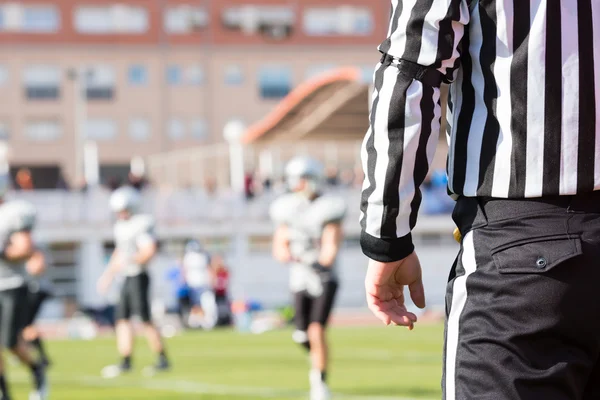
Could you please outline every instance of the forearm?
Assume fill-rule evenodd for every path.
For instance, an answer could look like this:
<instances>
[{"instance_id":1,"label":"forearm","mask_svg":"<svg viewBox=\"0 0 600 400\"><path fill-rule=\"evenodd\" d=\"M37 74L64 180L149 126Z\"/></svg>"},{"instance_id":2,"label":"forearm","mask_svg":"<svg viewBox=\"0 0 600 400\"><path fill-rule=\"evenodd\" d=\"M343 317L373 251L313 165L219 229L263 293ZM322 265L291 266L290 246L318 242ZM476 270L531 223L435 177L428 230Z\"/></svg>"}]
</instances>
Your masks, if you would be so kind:
<instances>
[{"instance_id":1,"label":"forearm","mask_svg":"<svg viewBox=\"0 0 600 400\"><path fill-rule=\"evenodd\" d=\"M334 264L336 259L339 252L340 244L333 244L322 248L319 256L318 263L322 266L326 267L330 267Z\"/></svg>"}]
</instances>

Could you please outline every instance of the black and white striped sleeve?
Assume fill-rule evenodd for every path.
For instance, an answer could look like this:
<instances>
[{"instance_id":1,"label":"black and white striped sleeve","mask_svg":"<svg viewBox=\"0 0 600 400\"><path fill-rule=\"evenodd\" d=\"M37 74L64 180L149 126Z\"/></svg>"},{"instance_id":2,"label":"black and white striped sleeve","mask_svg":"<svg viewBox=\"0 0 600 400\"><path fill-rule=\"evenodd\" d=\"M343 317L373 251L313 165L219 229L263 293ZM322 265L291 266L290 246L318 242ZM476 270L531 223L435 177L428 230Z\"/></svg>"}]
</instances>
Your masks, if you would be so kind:
<instances>
[{"instance_id":1,"label":"black and white striped sleeve","mask_svg":"<svg viewBox=\"0 0 600 400\"><path fill-rule=\"evenodd\" d=\"M384 262L399 261L414 251L411 233L416 221L421 199L420 187L426 176L438 143L441 117L440 88L441 81L450 81L459 65L461 46L466 26L469 22L469 8L467 0L392 0L392 15L388 37L379 48L384 55L375 72L370 123L362 148L362 160L365 177L361 202L361 244L363 251L369 258Z\"/></svg>"}]
</instances>

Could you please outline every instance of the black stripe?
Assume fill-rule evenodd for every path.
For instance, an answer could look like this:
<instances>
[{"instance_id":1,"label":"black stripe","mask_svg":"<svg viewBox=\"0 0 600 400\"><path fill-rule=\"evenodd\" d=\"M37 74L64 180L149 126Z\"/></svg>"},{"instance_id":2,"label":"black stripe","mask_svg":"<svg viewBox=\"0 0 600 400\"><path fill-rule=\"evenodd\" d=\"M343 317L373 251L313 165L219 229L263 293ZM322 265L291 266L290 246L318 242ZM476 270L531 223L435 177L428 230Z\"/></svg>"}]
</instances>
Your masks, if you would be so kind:
<instances>
[{"instance_id":1,"label":"black stripe","mask_svg":"<svg viewBox=\"0 0 600 400\"><path fill-rule=\"evenodd\" d=\"M431 86L423 85L423 96L420 105L422 115L421 118L421 133L417 150L414 171L414 180L415 194L411 204L411 210L409 224L411 231L417 222L418 212L422 198L420 187L426 176L429 168L429 164L427 154L427 145L432 132L431 126L435 116L435 107L438 105L433 101L434 90Z\"/></svg>"},{"instance_id":2,"label":"black stripe","mask_svg":"<svg viewBox=\"0 0 600 400\"><path fill-rule=\"evenodd\" d=\"M439 31L436 62L435 67L440 68L442 64L443 60L447 60L451 58L454 50L455 33L451 22L460 20L460 14L461 10L460 3L456 1L451 4L445 17L439 24ZM455 68L459 66L456 64ZM466 32L466 26L465 28L465 34Z\"/></svg>"},{"instance_id":3,"label":"black stripe","mask_svg":"<svg viewBox=\"0 0 600 400\"><path fill-rule=\"evenodd\" d=\"M449 166L448 170L453 169L452 187L450 189L455 193L463 193L466 178L467 156L467 146L472 119L475 108L475 91L472 82L472 58L467 50L470 45L470 39L468 34L465 34L462 41L462 46L465 50L462 55L462 67L463 81L461 91L462 104L460 108L453 107L453 117L457 111L459 113L455 129L449 133L455 134L454 157L454 164ZM451 95L450 97L453 104L454 102Z\"/></svg>"},{"instance_id":4,"label":"black stripe","mask_svg":"<svg viewBox=\"0 0 600 400\"><path fill-rule=\"evenodd\" d=\"M497 144L500 130L500 126L496 116L496 110L498 94L496 82L494 75L494 68L497 52L496 53L497 30L496 0L484 3L485 5L480 4L480 11L483 41L480 58L483 74L485 87L483 96L486 109L488 114L485 122L482 144L479 168L479 178L477 194L480 195L484 193L490 194L492 192L495 160Z\"/></svg>"},{"instance_id":5,"label":"black stripe","mask_svg":"<svg viewBox=\"0 0 600 400\"><path fill-rule=\"evenodd\" d=\"M528 88L527 84L528 70L528 38L530 30L530 1L514 1L513 46L513 58L511 68L510 88L512 109L511 131L512 137L511 170L509 193L509 198L524 197L526 184L527 144L527 122Z\"/></svg>"},{"instance_id":6,"label":"black stripe","mask_svg":"<svg viewBox=\"0 0 600 400\"><path fill-rule=\"evenodd\" d=\"M578 0L578 7L579 62L579 134L578 151L577 192L588 192L593 190L594 186L596 114L595 81L593 19L591 0Z\"/></svg>"},{"instance_id":7,"label":"black stripe","mask_svg":"<svg viewBox=\"0 0 600 400\"><path fill-rule=\"evenodd\" d=\"M391 26L390 33L389 37L380 45L380 51L384 53L389 53L392 44L392 40L391 40L398 28L399 20L403 7L403 0L398 0L398 4L394 13L392 2L392 9L390 13L391 18L390 21Z\"/></svg>"},{"instance_id":8,"label":"black stripe","mask_svg":"<svg viewBox=\"0 0 600 400\"><path fill-rule=\"evenodd\" d=\"M407 40L405 50L402 58L416 63L418 61L421 49L422 41L422 36L425 19L433 4L433 0L421 0L416 3L411 12L411 15L407 24L406 35L411 40ZM440 36L443 34L440 31Z\"/></svg>"},{"instance_id":9,"label":"black stripe","mask_svg":"<svg viewBox=\"0 0 600 400\"><path fill-rule=\"evenodd\" d=\"M547 4L546 23L547 27L546 42L546 57L545 61L546 69L545 96L545 122L544 145L543 191L543 195L555 195L560 193L560 169L562 118L562 57L561 16L561 3L557 1L552 1Z\"/></svg>"},{"instance_id":10,"label":"black stripe","mask_svg":"<svg viewBox=\"0 0 600 400\"><path fill-rule=\"evenodd\" d=\"M405 113L407 96L406 95L408 87L412 84L413 79L406 77L403 73L398 73L390 101L390 105L388 117L388 137L389 141L388 156L388 163L384 181L384 190L383 197L385 206L384 207L381 231L381 237L388 239L397 237L397 226L396 222L399 212L399 186L404 155L404 146L406 117Z\"/></svg>"},{"instance_id":11,"label":"black stripe","mask_svg":"<svg viewBox=\"0 0 600 400\"><path fill-rule=\"evenodd\" d=\"M375 122L380 96L376 95L373 101L370 118L371 133L370 137L366 140L365 146L367 154L367 170L365 173L369 180L370 185L362 192L361 201L361 210L364 214L361 224L362 229L365 230L366 226L369 197L372 195L376 188L377 182L376 184L375 170L377 162L377 152L374 145L376 132L375 129ZM384 63L375 73L374 82L374 90L377 92L381 91L383 84L384 73L387 67Z\"/></svg>"}]
</instances>

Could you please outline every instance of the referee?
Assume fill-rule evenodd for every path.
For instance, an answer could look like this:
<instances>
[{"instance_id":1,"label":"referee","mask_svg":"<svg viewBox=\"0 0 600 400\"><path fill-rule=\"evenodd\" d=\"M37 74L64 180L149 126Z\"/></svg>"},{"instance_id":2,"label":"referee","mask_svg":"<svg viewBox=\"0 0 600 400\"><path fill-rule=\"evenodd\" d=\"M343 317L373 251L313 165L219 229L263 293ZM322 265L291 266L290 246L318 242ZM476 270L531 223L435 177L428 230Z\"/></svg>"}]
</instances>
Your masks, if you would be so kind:
<instances>
[{"instance_id":1,"label":"referee","mask_svg":"<svg viewBox=\"0 0 600 400\"><path fill-rule=\"evenodd\" d=\"M375 73L371 120L362 151L366 179L362 199L362 249L370 259L366 282L369 307L385 323L413 327L417 317L405 309L403 290L408 285L413 302L420 307L426 307L420 266L411 238L421 199L420 189L437 146L440 126L440 84L451 83L447 117L450 148L448 162L449 193L457 200L453 217L460 231L461 249L452 268L448 285L443 387L445 399L516 400L600 399L600 168L600 3L596 0L393 0L389 35L379 48L383 55Z\"/></svg>"}]
</instances>

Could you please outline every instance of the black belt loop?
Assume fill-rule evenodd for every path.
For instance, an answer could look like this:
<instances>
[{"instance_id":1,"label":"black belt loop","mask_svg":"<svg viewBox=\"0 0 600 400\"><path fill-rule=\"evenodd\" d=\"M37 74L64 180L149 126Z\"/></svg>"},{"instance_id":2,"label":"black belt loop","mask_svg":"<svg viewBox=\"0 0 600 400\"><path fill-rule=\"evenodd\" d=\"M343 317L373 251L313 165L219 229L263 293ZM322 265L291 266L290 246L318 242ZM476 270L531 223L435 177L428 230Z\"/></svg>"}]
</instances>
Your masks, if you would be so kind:
<instances>
[{"instance_id":1,"label":"black belt loop","mask_svg":"<svg viewBox=\"0 0 600 400\"><path fill-rule=\"evenodd\" d=\"M433 67L427 67L404 59L396 59L392 56L388 54L383 54L380 62L384 65L392 65L397 60L397 66L402 74L408 77L422 82L423 83L433 87L439 88L442 83L449 83L443 74Z\"/></svg>"}]
</instances>

